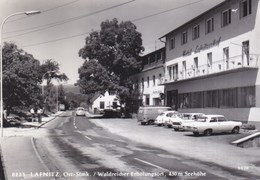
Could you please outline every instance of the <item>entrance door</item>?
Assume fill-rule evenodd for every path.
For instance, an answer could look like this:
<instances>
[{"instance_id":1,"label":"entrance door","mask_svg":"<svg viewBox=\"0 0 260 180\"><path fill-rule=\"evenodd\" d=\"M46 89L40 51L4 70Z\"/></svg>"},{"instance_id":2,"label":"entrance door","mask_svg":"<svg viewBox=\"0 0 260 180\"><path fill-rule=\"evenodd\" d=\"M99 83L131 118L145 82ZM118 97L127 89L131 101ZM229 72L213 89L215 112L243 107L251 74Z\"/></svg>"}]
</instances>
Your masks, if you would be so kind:
<instances>
[{"instance_id":1,"label":"entrance door","mask_svg":"<svg viewBox=\"0 0 260 180\"><path fill-rule=\"evenodd\" d=\"M172 107L174 111L175 110L178 110L178 90L173 90L171 91L167 91L167 105L168 107Z\"/></svg>"}]
</instances>

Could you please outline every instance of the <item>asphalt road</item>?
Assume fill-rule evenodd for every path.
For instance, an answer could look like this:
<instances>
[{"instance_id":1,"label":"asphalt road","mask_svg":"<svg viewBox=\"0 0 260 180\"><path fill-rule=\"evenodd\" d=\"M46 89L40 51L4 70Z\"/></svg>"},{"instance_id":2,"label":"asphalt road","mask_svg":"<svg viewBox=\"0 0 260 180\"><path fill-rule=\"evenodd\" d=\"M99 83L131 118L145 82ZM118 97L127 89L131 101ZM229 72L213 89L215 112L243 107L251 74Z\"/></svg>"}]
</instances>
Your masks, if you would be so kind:
<instances>
[{"instance_id":1,"label":"asphalt road","mask_svg":"<svg viewBox=\"0 0 260 180\"><path fill-rule=\"evenodd\" d=\"M221 171L217 166L214 174L206 168L200 168L204 166L196 166L200 163L185 157L178 157L164 150L160 149L160 142L158 142L158 147L150 147L130 140L120 136L115 135L92 123L85 117L76 117L72 112L67 112L59 117L43 126L42 128L46 128L49 132L48 137L39 137L35 138L35 146L43 162L48 169L50 178L67 179L155 179L209 179L213 180L226 179L247 179L241 178L241 174L232 174ZM47 180L48 174L45 174Z\"/></svg>"}]
</instances>

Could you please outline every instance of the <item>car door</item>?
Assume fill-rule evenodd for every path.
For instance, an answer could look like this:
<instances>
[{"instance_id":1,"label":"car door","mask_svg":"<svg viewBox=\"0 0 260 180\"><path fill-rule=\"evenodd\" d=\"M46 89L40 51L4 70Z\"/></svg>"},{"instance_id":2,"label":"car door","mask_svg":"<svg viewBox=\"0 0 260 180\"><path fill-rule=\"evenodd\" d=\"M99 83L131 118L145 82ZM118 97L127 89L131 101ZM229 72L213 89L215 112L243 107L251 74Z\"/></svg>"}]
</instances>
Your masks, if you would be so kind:
<instances>
[{"instance_id":1,"label":"car door","mask_svg":"<svg viewBox=\"0 0 260 180\"><path fill-rule=\"evenodd\" d=\"M215 117L211 117L209 121L209 127L207 127L212 129L214 133L218 133L220 130L217 118Z\"/></svg>"},{"instance_id":2,"label":"car door","mask_svg":"<svg viewBox=\"0 0 260 180\"><path fill-rule=\"evenodd\" d=\"M231 127L230 126L229 122L224 118L226 117L218 117L219 129L220 132L225 132L229 131Z\"/></svg>"}]
</instances>

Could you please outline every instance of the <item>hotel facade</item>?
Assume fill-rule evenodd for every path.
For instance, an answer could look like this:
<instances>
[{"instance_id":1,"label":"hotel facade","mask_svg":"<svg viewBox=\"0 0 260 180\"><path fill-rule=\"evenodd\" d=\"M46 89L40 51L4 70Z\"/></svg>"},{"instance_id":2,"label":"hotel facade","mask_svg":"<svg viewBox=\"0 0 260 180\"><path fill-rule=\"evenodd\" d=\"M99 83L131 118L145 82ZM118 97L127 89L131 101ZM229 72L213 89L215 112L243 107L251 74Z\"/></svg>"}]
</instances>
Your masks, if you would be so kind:
<instances>
[{"instance_id":1,"label":"hotel facade","mask_svg":"<svg viewBox=\"0 0 260 180\"><path fill-rule=\"evenodd\" d=\"M160 39L165 41L165 45L166 57L163 70L164 74L163 80L161 84L164 88L165 100L165 105L172 107L181 112L199 112L209 114L224 114L229 120L248 121L260 121L260 81L259 64L260 42L260 6L259 0L227 0L163 36Z\"/></svg>"}]
</instances>

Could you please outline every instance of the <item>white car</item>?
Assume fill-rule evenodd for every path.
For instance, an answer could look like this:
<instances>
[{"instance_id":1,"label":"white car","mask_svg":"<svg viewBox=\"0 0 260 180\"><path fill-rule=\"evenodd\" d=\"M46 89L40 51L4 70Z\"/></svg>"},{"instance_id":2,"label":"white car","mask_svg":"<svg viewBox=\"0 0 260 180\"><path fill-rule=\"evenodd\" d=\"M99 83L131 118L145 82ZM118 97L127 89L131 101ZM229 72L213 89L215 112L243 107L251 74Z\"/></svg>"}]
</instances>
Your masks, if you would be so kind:
<instances>
[{"instance_id":1,"label":"white car","mask_svg":"<svg viewBox=\"0 0 260 180\"><path fill-rule=\"evenodd\" d=\"M197 120L200 117L206 114L200 113L182 113L182 114L175 118L173 118L169 119L171 120L171 125L174 129L176 131L180 130L184 130L183 127L185 123L193 122Z\"/></svg>"},{"instance_id":2,"label":"white car","mask_svg":"<svg viewBox=\"0 0 260 180\"><path fill-rule=\"evenodd\" d=\"M168 117L165 122L165 125L170 128L173 127L173 121L179 121L183 116L183 114L181 113L174 113L176 114L172 114L172 116Z\"/></svg>"},{"instance_id":3,"label":"white car","mask_svg":"<svg viewBox=\"0 0 260 180\"><path fill-rule=\"evenodd\" d=\"M169 118L170 117L175 114L179 112L175 111L166 111L164 112L163 112L157 116L157 118L155 120L155 124L159 126L164 125L165 125L166 122Z\"/></svg>"},{"instance_id":4,"label":"white car","mask_svg":"<svg viewBox=\"0 0 260 180\"><path fill-rule=\"evenodd\" d=\"M227 120L223 115L206 115L199 117L196 121L192 123L188 123L184 124L183 128L188 131L193 132L194 135L204 134L205 136L209 136L213 133L217 133L230 132L236 134L238 134L241 126L242 126L242 123L241 122L231 121Z\"/></svg>"},{"instance_id":5,"label":"white car","mask_svg":"<svg viewBox=\"0 0 260 180\"><path fill-rule=\"evenodd\" d=\"M83 107L78 107L76 111L76 116L85 116L86 111L85 110Z\"/></svg>"}]
</instances>

